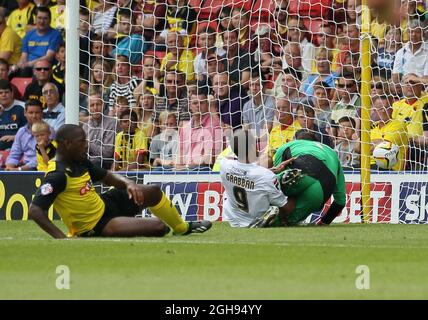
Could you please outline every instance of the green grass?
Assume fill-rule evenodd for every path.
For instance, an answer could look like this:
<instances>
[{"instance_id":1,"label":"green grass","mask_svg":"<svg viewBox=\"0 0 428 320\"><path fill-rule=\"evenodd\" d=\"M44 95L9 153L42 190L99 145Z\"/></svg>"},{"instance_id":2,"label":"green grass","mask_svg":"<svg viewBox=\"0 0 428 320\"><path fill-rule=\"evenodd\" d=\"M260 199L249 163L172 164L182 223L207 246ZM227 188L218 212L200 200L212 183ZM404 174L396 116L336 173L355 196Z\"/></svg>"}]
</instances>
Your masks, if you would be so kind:
<instances>
[{"instance_id":1,"label":"green grass","mask_svg":"<svg viewBox=\"0 0 428 320\"><path fill-rule=\"evenodd\" d=\"M223 223L216 223L207 234L182 237L168 236L164 238L105 239L52 240L32 222L18 221L0 221L0 299L335 299L428 299L428 225L334 225L326 228L302 227L283 229L233 229ZM70 290L58 290L55 285L57 275L55 271L58 265L67 265L70 269ZM357 290L355 284L358 275L355 271L358 265L368 265L370 272L370 290Z\"/></svg>"}]
</instances>

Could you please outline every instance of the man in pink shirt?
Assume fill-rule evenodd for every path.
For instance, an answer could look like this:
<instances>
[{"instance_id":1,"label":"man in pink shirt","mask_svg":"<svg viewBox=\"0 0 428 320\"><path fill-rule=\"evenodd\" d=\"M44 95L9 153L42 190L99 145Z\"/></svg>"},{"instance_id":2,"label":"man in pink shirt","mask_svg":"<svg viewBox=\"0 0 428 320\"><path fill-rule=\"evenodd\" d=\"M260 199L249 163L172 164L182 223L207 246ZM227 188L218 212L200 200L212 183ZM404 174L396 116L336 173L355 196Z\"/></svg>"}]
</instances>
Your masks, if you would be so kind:
<instances>
[{"instance_id":1,"label":"man in pink shirt","mask_svg":"<svg viewBox=\"0 0 428 320\"><path fill-rule=\"evenodd\" d=\"M195 94L190 95L190 110L192 114L190 121L184 121L182 126L179 131L179 148L176 169L202 170L204 171L211 170L211 167L216 157L223 149L223 137L218 114L210 111L208 100L208 87L200 87Z\"/></svg>"}]
</instances>

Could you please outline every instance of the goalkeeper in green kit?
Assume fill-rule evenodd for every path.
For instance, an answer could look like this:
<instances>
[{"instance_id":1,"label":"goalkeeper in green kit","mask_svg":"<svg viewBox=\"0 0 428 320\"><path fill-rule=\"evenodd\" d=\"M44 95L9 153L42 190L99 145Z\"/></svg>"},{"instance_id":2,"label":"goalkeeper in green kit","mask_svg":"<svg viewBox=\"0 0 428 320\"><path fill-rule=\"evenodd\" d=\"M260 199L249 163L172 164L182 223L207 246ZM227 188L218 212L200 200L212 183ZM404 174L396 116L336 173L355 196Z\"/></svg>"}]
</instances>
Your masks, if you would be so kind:
<instances>
[{"instance_id":1,"label":"goalkeeper in green kit","mask_svg":"<svg viewBox=\"0 0 428 320\"><path fill-rule=\"evenodd\" d=\"M253 221L249 226L255 228L259 227L288 226L295 225L304 220L312 213L320 210L333 194L334 200L326 214L324 214L317 224L322 225L328 225L340 214L346 203L345 181L342 167L335 151L329 147L319 142L314 134L305 130L299 130L294 137L296 139L281 146L276 152L273 159L274 168L272 169L277 175L282 191L288 198L288 206L289 210L285 213L280 214L277 210L273 213L268 211L264 216ZM290 159L295 159L286 166L281 165L283 162ZM299 174L294 174L297 170Z\"/></svg>"}]
</instances>

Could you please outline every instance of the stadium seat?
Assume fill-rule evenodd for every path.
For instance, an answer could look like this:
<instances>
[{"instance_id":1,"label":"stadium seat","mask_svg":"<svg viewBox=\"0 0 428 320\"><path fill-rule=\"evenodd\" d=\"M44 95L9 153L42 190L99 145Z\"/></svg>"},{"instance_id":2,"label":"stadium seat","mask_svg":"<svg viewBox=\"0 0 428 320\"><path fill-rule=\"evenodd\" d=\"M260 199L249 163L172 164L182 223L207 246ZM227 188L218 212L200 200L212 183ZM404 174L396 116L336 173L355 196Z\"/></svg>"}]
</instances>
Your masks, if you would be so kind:
<instances>
[{"instance_id":1,"label":"stadium seat","mask_svg":"<svg viewBox=\"0 0 428 320\"><path fill-rule=\"evenodd\" d=\"M198 19L199 21L208 19L213 20L217 16L219 11L223 6L238 7L243 7L250 11L253 0L202 0L204 1L196 0L190 0L189 3L195 10L198 14Z\"/></svg>"},{"instance_id":2,"label":"stadium seat","mask_svg":"<svg viewBox=\"0 0 428 320\"><path fill-rule=\"evenodd\" d=\"M316 18L322 18L327 16L332 5L333 0L308 0L304 1L296 0L290 0L289 5L289 11L290 15L294 15L298 14L299 16L309 18L309 17Z\"/></svg>"},{"instance_id":3,"label":"stadium seat","mask_svg":"<svg viewBox=\"0 0 428 320\"><path fill-rule=\"evenodd\" d=\"M7 150L4 150L0 151L0 168L4 167L8 156L9 155L9 151Z\"/></svg>"},{"instance_id":4,"label":"stadium seat","mask_svg":"<svg viewBox=\"0 0 428 320\"><path fill-rule=\"evenodd\" d=\"M28 84L32 82L32 78L31 77L25 78L18 77L14 77L11 81L12 84L16 86L21 96L24 96L25 90L28 85Z\"/></svg>"}]
</instances>

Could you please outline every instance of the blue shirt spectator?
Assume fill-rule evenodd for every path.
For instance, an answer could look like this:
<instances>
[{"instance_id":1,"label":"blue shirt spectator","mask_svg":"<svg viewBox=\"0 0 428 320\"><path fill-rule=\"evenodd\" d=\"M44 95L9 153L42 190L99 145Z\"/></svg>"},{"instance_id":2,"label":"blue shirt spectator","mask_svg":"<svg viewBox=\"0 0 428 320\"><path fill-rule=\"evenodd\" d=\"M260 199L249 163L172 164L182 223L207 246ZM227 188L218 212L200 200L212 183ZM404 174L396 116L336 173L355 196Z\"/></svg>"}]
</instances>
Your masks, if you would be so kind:
<instances>
[{"instance_id":1,"label":"blue shirt spectator","mask_svg":"<svg viewBox=\"0 0 428 320\"><path fill-rule=\"evenodd\" d=\"M38 7L36 10L36 28L27 32L23 39L22 46L22 52L20 60L17 65L20 71L19 71L18 75L22 77L32 76L32 68L37 61L45 59L52 61L55 57L56 51L59 45L62 41L61 33L57 30L50 28L51 18L51 13L49 9L45 7Z\"/></svg>"},{"instance_id":2,"label":"blue shirt spectator","mask_svg":"<svg viewBox=\"0 0 428 320\"><path fill-rule=\"evenodd\" d=\"M22 52L27 53L28 57L28 61L30 62L45 56L48 50L55 52L62 41L62 38L60 32L54 29L50 28L43 34L39 34L37 29L32 30L27 33L23 40Z\"/></svg>"}]
</instances>

